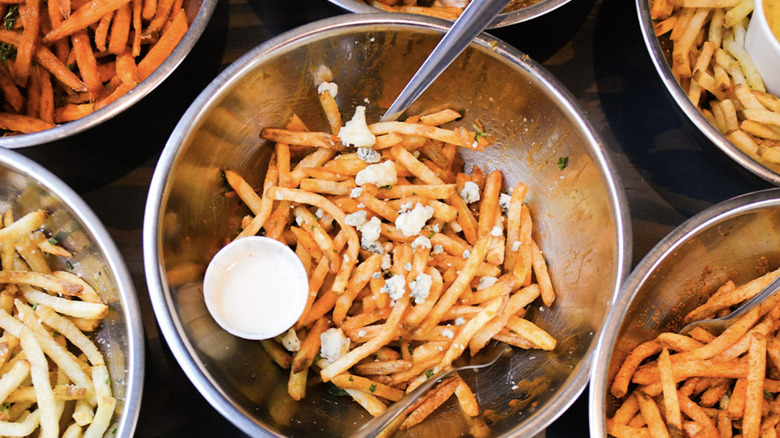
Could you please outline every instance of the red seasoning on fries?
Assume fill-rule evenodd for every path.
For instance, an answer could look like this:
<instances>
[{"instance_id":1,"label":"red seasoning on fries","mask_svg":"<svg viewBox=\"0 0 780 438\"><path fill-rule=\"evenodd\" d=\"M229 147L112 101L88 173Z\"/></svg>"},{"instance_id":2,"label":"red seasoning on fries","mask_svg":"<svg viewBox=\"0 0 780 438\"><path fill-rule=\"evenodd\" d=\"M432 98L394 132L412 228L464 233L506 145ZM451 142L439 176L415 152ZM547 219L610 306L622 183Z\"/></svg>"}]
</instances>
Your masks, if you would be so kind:
<instances>
[{"instance_id":1,"label":"red seasoning on fries","mask_svg":"<svg viewBox=\"0 0 780 438\"><path fill-rule=\"evenodd\" d=\"M450 109L397 122L366 124L364 107L357 107L351 118L343 117L334 100L339 88L326 81L319 88L320 98L331 132L312 132L294 115L286 126L262 129L261 137L276 144L260 191L256 191L234 169L225 169L226 180L250 211L237 238L263 233L292 247L308 272L310 292L306 309L296 325L285 334L260 343L278 365L290 370L289 395L298 401L305 396L309 372L345 391L372 415L378 415L390 404L462 355L473 355L493 339L500 339L522 348L554 349L557 341L540 327L523 318L527 305L538 299L550 307L555 296L541 249L533 242L531 218L524 201L529 189L521 182L507 191L500 171L486 173L476 165L471 175L464 173L464 164L455 152L458 147L479 150L492 144L492 137L480 123L452 129L441 126L460 118L460 113ZM397 424L403 429L415 426L455 393L464 413L471 417L480 414L474 393L457 375L441 383Z\"/></svg>"},{"instance_id":2,"label":"red seasoning on fries","mask_svg":"<svg viewBox=\"0 0 780 438\"><path fill-rule=\"evenodd\" d=\"M84 0L64 1L47 1L7 2L0 4L0 15L3 27L0 31L0 90L7 104L0 112L0 129L7 135L31 133L53 128L57 124L75 120L93 113L118 99L150 75L172 52L188 30L186 15L181 2L170 2L165 8L162 1L148 16L141 16L143 0Z\"/></svg>"}]
</instances>

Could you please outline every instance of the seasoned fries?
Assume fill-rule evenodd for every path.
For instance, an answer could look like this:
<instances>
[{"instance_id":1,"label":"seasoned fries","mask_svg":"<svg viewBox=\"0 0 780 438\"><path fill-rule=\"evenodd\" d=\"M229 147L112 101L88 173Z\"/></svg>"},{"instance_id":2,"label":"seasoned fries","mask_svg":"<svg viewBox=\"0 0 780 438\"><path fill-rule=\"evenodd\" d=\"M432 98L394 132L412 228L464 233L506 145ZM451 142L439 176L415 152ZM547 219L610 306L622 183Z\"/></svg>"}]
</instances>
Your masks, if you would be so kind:
<instances>
[{"instance_id":1,"label":"seasoned fries","mask_svg":"<svg viewBox=\"0 0 780 438\"><path fill-rule=\"evenodd\" d=\"M396 12L400 12L425 15L450 20L456 20L461 14L470 1L470 0L386 0L360 0L383 11ZM531 6L543 0L514 0L505 8L504 13Z\"/></svg>"},{"instance_id":2,"label":"seasoned fries","mask_svg":"<svg viewBox=\"0 0 780 438\"><path fill-rule=\"evenodd\" d=\"M310 131L295 115L284 128L263 128L261 137L275 143L261 191L257 193L235 169L225 169L226 180L250 211L237 238L263 233L293 247L309 273L310 299L302 316L286 334L260 342L270 358L283 368L290 368L288 392L296 401L305 395L307 377L338 387L374 416L440 370L448 368L463 355L474 355L493 339L502 339L518 347L553 350L557 341L542 328L523 318L526 308L538 298L541 305L552 306L555 294L542 251L533 240L531 218L525 199L529 189L520 182L506 194L502 174L497 170L485 174L477 165L471 175L463 173L463 164L454 153L457 147L479 150L492 144L492 137L481 124L451 129L441 126L462 116L457 111L447 110L402 121L366 124L362 106L343 128L334 123L343 119L328 89L320 100L331 132ZM417 425L454 394L468 417L480 414L473 391L458 375L443 381L394 425L403 429Z\"/></svg>"},{"instance_id":3,"label":"seasoned fries","mask_svg":"<svg viewBox=\"0 0 780 438\"><path fill-rule=\"evenodd\" d=\"M0 111L0 129L6 135L32 133L52 128L59 124L85 117L115 101L149 76L172 52L188 30L188 23L181 2L168 1L167 7L161 7L142 17L142 0L93 0L76 2L52 1L4 2L0 6L3 27L0 31L0 91L8 104Z\"/></svg>"},{"instance_id":4,"label":"seasoned fries","mask_svg":"<svg viewBox=\"0 0 780 438\"><path fill-rule=\"evenodd\" d=\"M657 37L668 37L673 47L671 59L672 72L691 102L702 112L703 116L737 147L750 157L776 171L780 171L780 98L766 92L763 82L753 62L744 48L745 34L754 4L753 0L649 0Z\"/></svg>"},{"instance_id":5,"label":"seasoned fries","mask_svg":"<svg viewBox=\"0 0 780 438\"><path fill-rule=\"evenodd\" d=\"M636 347L627 356L611 383L610 394L621 401L612 418L607 419L607 432L614 437L642 436L657 437L663 436L744 437L759 437L776 436L775 428L780 421L780 349L780 295L775 295L737 320L719 336L698 328L685 336L673 333L665 333ZM719 316L751 298L779 274L775 270L736 288L730 280L703 304L689 313L685 318L687 322Z\"/></svg>"},{"instance_id":6,"label":"seasoned fries","mask_svg":"<svg viewBox=\"0 0 780 438\"><path fill-rule=\"evenodd\" d=\"M108 310L94 290L76 275L63 271L53 271L40 251L66 258L71 256L54 238L46 239L40 230L48 214L42 210L30 213L15 221L9 211L3 215L0 231L0 249L2 260L0 299L0 327L3 331L0 342L0 436L27 436L38 430L39 437L78 436L101 437L106 433L113 417L116 400L111 394L111 382L102 353L82 328L95 329Z\"/></svg>"}]
</instances>

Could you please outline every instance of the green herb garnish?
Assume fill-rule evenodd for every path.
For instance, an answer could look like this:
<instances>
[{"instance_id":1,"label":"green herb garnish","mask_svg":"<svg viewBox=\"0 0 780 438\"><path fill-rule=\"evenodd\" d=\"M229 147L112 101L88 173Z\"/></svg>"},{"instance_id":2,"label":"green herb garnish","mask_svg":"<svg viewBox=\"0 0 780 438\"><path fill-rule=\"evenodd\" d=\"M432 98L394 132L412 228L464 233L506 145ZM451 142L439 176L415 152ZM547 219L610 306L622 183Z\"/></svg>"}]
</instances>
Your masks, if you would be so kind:
<instances>
[{"instance_id":1,"label":"green herb garnish","mask_svg":"<svg viewBox=\"0 0 780 438\"><path fill-rule=\"evenodd\" d=\"M388 185L381 186L380 188L383 189L390 189L391 187L392 186L388 184Z\"/></svg>"},{"instance_id":2,"label":"green herb garnish","mask_svg":"<svg viewBox=\"0 0 780 438\"><path fill-rule=\"evenodd\" d=\"M48 241L51 245L57 245L59 242L54 238L49 238Z\"/></svg>"},{"instance_id":3,"label":"green herb garnish","mask_svg":"<svg viewBox=\"0 0 780 438\"><path fill-rule=\"evenodd\" d=\"M426 379L427 378L431 378L434 374L434 373L433 369L427 369L425 372Z\"/></svg>"},{"instance_id":4,"label":"green herb garnish","mask_svg":"<svg viewBox=\"0 0 780 438\"><path fill-rule=\"evenodd\" d=\"M477 124L472 124L472 126L475 130L476 131L474 139L476 141L478 141L480 137L485 138L489 137L488 136Z\"/></svg>"},{"instance_id":5,"label":"green herb garnish","mask_svg":"<svg viewBox=\"0 0 780 438\"><path fill-rule=\"evenodd\" d=\"M74 267L72 263L68 260L66 260L66 265L67 269L72 270L74 269Z\"/></svg>"},{"instance_id":6,"label":"green herb garnish","mask_svg":"<svg viewBox=\"0 0 780 438\"><path fill-rule=\"evenodd\" d=\"M763 390L763 392L764 398L769 399L767 400L771 399L772 395L769 391L765 390Z\"/></svg>"},{"instance_id":7,"label":"green herb garnish","mask_svg":"<svg viewBox=\"0 0 780 438\"><path fill-rule=\"evenodd\" d=\"M38 303L33 303L31 307L34 312L37 308L38 307Z\"/></svg>"},{"instance_id":8,"label":"green herb garnish","mask_svg":"<svg viewBox=\"0 0 780 438\"><path fill-rule=\"evenodd\" d=\"M408 344L407 348L409 353L409 354L413 354L413 348L411 344Z\"/></svg>"},{"instance_id":9,"label":"green herb garnish","mask_svg":"<svg viewBox=\"0 0 780 438\"><path fill-rule=\"evenodd\" d=\"M19 17L18 5L13 5L9 7L9 8L3 20L3 24L6 30L10 30L12 29L16 21Z\"/></svg>"},{"instance_id":10,"label":"green herb garnish","mask_svg":"<svg viewBox=\"0 0 780 438\"><path fill-rule=\"evenodd\" d=\"M369 387L369 391L372 393L374 393L376 391L377 387L377 385L375 384L371 384Z\"/></svg>"},{"instance_id":11,"label":"green herb garnish","mask_svg":"<svg viewBox=\"0 0 780 438\"><path fill-rule=\"evenodd\" d=\"M351 382L354 381L353 375L352 377L351 374L348 380Z\"/></svg>"},{"instance_id":12,"label":"green herb garnish","mask_svg":"<svg viewBox=\"0 0 780 438\"><path fill-rule=\"evenodd\" d=\"M330 383L328 387L327 388L327 393L332 396L337 397L345 396L349 394L343 389L336 386L331 383Z\"/></svg>"},{"instance_id":13,"label":"green herb garnish","mask_svg":"<svg viewBox=\"0 0 780 438\"><path fill-rule=\"evenodd\" d=\"M0 412L5 412L10 408L10 404L8 403L3 403L2 407L0 407Z\"/></svg>"},{"instance_id":14,"label":"green herb garnish","mask_svg":"<svg viewBox=\"0 0 780 438\"><path fill-rule=\"evenodd\" d=\"M569 157L559 157L557 164L557 166L561 171L565 169L568 166L569 162Z\"/></svg>"}]
</instances>

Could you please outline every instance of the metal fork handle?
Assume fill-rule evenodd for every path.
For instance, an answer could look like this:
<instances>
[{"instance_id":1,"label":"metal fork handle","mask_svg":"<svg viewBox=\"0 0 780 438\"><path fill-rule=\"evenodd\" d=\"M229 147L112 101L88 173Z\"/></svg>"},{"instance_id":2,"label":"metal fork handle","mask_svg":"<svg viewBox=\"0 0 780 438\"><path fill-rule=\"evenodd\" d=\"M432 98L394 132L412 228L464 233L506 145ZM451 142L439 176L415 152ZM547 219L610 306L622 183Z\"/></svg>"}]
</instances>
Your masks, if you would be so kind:
<instances>
[{"instance_id":1,"label":"metal fork handle","mask_svg":"<svg viewBox=\"0 0 780 438\"><path fill-rule=\"evenodd\" d=\"M368 422L350 436L352 438L372 438L387 427L394 420L427 391L437 383L456 371L464 368L453 368L449 367L440 371L421 384L411 392L403 397L398 401L393 403L381 414Z\"/></svg>"},{"instance_id":2,"label":"metal fork handle","mask_svg":"<svg viewBox=\"0 0 780 438\"><path fill-rule=\"evenodd\" d=\"M382 117L381 121L389 121L396 120L458 56L473 40L506 6L510 0L472 0L460 16L444 36Z\"/></svg>"}]
</instances>

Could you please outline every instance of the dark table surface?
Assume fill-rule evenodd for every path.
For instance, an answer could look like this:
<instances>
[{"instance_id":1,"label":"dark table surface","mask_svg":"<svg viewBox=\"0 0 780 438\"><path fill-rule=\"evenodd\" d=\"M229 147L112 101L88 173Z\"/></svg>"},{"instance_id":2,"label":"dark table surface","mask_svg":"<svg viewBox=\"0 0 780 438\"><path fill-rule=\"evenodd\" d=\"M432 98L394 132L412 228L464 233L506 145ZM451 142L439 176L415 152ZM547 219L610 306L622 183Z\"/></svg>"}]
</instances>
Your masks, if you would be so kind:
<instances>
[{"instance_id":1,"label":"dark table surface","mask_svg":"<svg viewBox=\"0 0 780 438\"><path fill-rule=\"evenodd\" d=\"M641 38L633 0L574 0L542 18L489 32L544 64L576 97L606 142L629 199L633 234L633 261L638 262L661 238L686 219L713 204L734 196L768 187L767 183L744 171L702 137L676 109L655 72ZM157 327L145 284L141 239L144 207L149 185L157 159L177 121L201 90L226 66L253 47L292 28L321 18L346 13L324 0L221 0L197 45L170 78L137 105L111 121L82 134L52 144L24 149L19 152L41 163L76 190L103 221L122 252L134 280L143 315L146 340L146 373L142 406L136 433L138 437L239 437L244 435L212 409L189 381L173 357ZM587 388L576 402L545 431L548 438L587 435Z\"/></svg>"}]
</instances>

